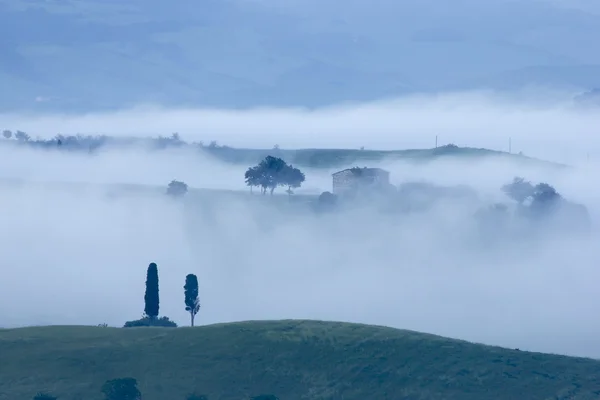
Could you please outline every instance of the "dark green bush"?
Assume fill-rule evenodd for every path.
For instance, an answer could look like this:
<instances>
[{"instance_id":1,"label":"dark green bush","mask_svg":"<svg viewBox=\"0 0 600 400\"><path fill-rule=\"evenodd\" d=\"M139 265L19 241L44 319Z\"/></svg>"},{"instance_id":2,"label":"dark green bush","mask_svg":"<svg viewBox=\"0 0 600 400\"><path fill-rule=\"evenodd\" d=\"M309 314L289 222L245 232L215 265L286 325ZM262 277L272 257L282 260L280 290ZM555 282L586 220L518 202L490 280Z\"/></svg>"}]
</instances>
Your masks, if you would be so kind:
<instances>
[{"instance_id":1,"label":"dark green bush","mask_svg":"<svg viewBox=\"0 0 600 400\"><path fill-rule=\"evenodd\" d=\"M165 316L158 318L153 318L145 317L138 320L128 321L124 324L123 328L140 327L171 327L176 328L177 324Z\"/></svg>"},{"instance_id":2,"label":"dark green bush","mask_svg":"<svg viewBox=\"0 0 600 400\"><path fill-rule=\"evenodd\" d=\"M57 397L47 393L43 392L38 392L33 398L33 400L55 400L59 399Z\"/></svg>"}]
</instances>

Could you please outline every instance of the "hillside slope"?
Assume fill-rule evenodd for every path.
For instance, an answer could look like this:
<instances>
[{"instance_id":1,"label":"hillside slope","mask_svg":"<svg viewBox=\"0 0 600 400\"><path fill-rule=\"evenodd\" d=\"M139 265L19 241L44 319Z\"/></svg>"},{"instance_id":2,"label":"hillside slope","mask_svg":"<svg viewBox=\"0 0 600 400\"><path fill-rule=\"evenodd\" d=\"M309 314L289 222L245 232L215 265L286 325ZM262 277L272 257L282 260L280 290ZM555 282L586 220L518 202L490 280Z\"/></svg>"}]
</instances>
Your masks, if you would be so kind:
<instances>
[{"instance_id":1,"label":"hillside slope","mask_svg":"<svg viewBox=\"0 0 600 400\"><path fill-rule=\"evenodd\" d=\"M448 400L525 399L596 399L600 397L600 361L518 351L480 345L419 333L388 328L344 323L308 321L274 321L224 324L193 328L164 329L152 328L124 329L93 327L40 327L0 330L0 399L30 399L39 390L51 391L63 400L100 399L99 388L106 379L130 376L137 378L145 400L183 399L192 391L208 395L209 399L230 400L248 399L252 395L272 393L285 400L308 399L382 400L389 399L444 399Z\"/></svg>"}]
</instances>

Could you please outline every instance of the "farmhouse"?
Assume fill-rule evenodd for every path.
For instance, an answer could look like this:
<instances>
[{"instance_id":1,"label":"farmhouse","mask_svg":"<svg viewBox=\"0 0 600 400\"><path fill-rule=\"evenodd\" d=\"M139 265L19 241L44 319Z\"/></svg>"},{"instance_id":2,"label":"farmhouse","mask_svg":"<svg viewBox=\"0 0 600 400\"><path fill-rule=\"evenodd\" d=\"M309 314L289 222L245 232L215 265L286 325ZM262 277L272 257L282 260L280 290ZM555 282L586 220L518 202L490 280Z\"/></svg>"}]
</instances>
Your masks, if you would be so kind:
<instances>
[{"instance_id":1,"label":"farmhouse","mask_svg":"<svg viewBox=\"0 0 600 400\"><path fill-rule=\"evenodd\" d=\"M379 168L365 168L353 167L332 174L333 180L333 194L341 195L358 190L363 189L384 188L389 185L390 172Z\"/></svg>"}]
</instances>

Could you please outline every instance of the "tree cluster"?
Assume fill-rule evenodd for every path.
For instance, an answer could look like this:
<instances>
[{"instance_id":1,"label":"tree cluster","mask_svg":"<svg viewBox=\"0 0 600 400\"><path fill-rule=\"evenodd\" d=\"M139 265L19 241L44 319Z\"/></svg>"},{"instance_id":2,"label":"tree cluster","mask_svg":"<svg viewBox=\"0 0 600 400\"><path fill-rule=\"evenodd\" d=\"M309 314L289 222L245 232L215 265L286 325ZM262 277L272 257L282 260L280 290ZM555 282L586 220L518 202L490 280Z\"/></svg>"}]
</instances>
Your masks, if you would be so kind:
<instances>
[{"instance_id":1,"label":"tree cluster","mask_svg":"<svg viewBox=\"0 0 600 400\"><path fill-rule=\"evenodd\" d=\"M508 196L514 200L520 205L523 205L527 200L531 200L531 206L533 207L550 204L561 199L561 195L557 192L555 188L546 183L539 183L535 185L521 177L515 177L513 181L503 186L502 191Z\"/></svg>"},{"instance_id":2,"label":"tree cluster","mask_svg":"<svg viewBox=\"0 0 600 400\"><path fill-rule=\"evenodd\" d=\"M245 174L245 184L251 188L260 186L262 195L266 193L269 189L271 196L278 186L288 186L287 193L292 194L294 189L300 187L305 180L305 175L299 169L287 164L283 159L271 156L268 156L254 167L249 167Z\"/></svg>"},{"instance_id":3,"label":"tree cluster","mask_svg":"<svg viewBox=\"0 0 600 400\"><path fill-rule=\"evenodd\" d=\"M144 313L141 319L131 321L127 321L124 325L125 328L150 326L171 327L177 327L176 323L165 316L159 318L160 303L159 292L159 286L158 267L156 263L150 263L147 270L144 300ZM197 276L193 274L188 274L185 279L184 292L185 302L185 310L190 313L191 324L193 327L195 317L200 308L198 281Z\"/></svg>"}]
</instances>

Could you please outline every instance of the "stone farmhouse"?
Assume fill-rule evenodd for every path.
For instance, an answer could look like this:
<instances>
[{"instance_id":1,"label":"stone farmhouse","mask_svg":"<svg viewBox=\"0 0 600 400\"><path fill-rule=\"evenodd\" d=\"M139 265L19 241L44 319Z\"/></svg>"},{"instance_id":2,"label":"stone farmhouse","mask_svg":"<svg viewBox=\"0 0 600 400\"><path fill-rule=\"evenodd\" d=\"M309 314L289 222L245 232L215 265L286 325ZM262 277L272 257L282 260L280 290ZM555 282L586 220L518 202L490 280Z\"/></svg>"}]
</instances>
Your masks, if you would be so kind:
<instances>
[{"instance_id":1,"label":"stone farmhouse","mask_svg":"<svg viewBox=\"0 0 600 400\"><path fill-rule=\"evenodd\" d=\"M333 194L338 195L348 194L363 189L384 188L390 185L390 172L379 168L363 168L355 167L332 173L333 181Z\"/></svg>"}]
</instances>

